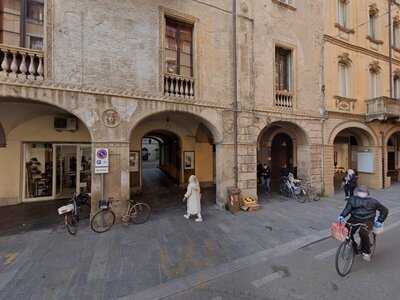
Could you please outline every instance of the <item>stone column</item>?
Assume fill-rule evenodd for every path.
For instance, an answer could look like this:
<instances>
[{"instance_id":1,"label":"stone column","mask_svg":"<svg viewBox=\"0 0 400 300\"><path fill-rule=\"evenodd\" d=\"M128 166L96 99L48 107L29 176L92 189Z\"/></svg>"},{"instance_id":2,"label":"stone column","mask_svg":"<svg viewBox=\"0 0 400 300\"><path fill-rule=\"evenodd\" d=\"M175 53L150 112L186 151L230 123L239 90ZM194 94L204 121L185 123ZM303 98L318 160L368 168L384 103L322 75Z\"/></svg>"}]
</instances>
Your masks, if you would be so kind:
<instances>
[{"instance_id":1,"label":"stone column","mask_svg":"<svg viewBox=\"0 0 400 300\"><path fill-rule=\"evenodd\" d=\"M241 144L238 149L239 175L239 187L241 190L243 196L249 196L253 197L257 199L257 176L256 172L257 166L257 144Z\"/></svg>"},{"instance_id":2,"label":"stone column","mask_svg":"<svg viewBox=\"0 0 400 300\"><path fill-rule=\"evenodd\" d=\"M324 175L323 173L324 186L325 190L324 193L327 197L334 194L334 145L324 145Z\"/></svg>"},{"instance_id":3,"label":"stone column","mask_svg":"<svg viewBox=\"0 0 400 300\"><path fill-rule=\"evenodd\" d=\"M234 148L232 144L216 144L216 202L220 207L224 207L227 201L228 193L228 188L234 186Z\"/></svg>"},{"instance_id":4,"label":"stone column","mask_svg":"<svg viewBox=\"0 0 400 300\"><path fill-rule=\"evenodd\" d=\"M101 175L94 173L95 158L96 154L95 152L96 148L109 148L109 173L103 175L105 184L104 188L105 198L108 199L113 198L112 207L117 216L118 222L125 211L127 206L127 201L130 195L129 188L129 142L123 142L107 143L101 142L94 142L92 145L92 160L93 164L92 185L92 214L96 212L98 208L98 202L101 198L101 181L102 183Z\"/></svg>"}]
</instances>

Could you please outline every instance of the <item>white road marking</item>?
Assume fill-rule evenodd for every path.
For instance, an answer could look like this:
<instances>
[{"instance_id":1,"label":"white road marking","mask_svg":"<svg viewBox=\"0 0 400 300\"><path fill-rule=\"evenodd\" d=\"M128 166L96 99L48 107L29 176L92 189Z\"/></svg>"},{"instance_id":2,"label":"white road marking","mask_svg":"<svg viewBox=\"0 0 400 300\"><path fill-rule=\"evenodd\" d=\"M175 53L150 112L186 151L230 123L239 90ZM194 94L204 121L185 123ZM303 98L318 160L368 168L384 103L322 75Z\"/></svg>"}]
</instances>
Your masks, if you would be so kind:
<instances>
[{"instance_id":1,"label":"white road marking","mask_svg":"<svg viewBox=\"0 0 400 300\"><path fill-rule=\"evenodd\" d=\"M285 274L283 271L279 271L274 273L273 273L262 278L257 280L252 281L251 284L257 288L259 288L274 280L282 278L286 275Z\"/></svg>"},{"instance_id":2,"label":"white road marking","mask_svg":"<svg viewBox=\"0 0 400 300\"><path fill-rule=\"evenodd\" d=\"M314 258L319 260L323 260L329 257L334 255L336 253L337 249L338 248L334 248L329 250L328 250L319 254L315 256L314 257ZM398 221L396 222L384 227L384 230L382 234L395 228L399 226L400 226L400 221Z\"/></svg>"}]
</instances>

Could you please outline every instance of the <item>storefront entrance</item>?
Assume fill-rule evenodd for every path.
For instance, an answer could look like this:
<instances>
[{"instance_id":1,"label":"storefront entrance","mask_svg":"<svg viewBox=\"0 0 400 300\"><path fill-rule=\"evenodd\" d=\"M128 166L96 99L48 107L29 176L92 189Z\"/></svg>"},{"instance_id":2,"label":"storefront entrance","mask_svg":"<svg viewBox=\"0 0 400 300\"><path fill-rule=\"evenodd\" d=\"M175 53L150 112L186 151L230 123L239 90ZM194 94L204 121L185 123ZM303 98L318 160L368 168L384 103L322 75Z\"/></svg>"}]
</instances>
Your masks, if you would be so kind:
<instances>
[{"instance_id":1,"label":"storefront entrance","mask_svg":"<svg viewBox=\"0 0 400 300\"><path fill-rule=\"evenodd\" d=\"M23 201L26 202L68 198L72 196L73 192L90 192L91 180L91 144L74 144L36 143L29 142L23 144L24 158L23 167L24 177L24 182Z\"/></svg>"}]
</instances>

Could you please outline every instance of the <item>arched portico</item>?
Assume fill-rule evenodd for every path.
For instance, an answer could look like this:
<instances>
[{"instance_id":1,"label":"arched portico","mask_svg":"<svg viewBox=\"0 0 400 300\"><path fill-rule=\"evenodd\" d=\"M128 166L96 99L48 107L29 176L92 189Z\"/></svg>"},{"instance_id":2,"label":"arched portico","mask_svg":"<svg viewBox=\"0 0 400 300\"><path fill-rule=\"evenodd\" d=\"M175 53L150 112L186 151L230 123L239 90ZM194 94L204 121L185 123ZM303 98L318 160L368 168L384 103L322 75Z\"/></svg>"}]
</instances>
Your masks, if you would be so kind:
<instances>
[{"instance_id":1,"label":"arched portico","mask_svg":"<svg viewBox=\"0 0 400 300\"><path fill-rule=\"evenodd\" d=\"M287 168L296 176L300 177L307 180L311 180L310 176L311 174L311 157L309 140L305 131L298 125L294 123L286 121L277 121L270 124L262 130L258 137L257 148L257 164L266 164L271 167L272 179L272 186L273 190L278 191L280 176L282 169ZM261 190L259 187L259 193Z\"/></svg>"},{"instance_id":2,"label":"arched portico","mask_svg":"<svg viewBox=\"0 0 400 300\"><path fill-rule=\"evenodd\" d=\"M32 217L37 219L44 218L51 220L57 208L69 200L73 192L92 192L92 132L78 116L60 107L36 100L13 97L0 97L0 119L3 127L4 137L7 142L0 150L0 164L7 172L0 173L0 206L21 204L25 207L33 205L38 209L43 208L40 214L33 214ZM29 223L30 217L28 213L25 220ZM53 208L49 214L49 206Z\"/></svg>"},{"instance_id":3,"label":"arched portico","mask_svg":"<svg viewBox=\"0 0 400 300\"><path fill-rule=\"evenodd\" d=\"M130 167L130 187L132 195L140 191L143 198L154 190L166 191L166 197L170 197L174 195L176 199L180 200L181 196L177 190L177 187L185 187L190 175L196 175L204 188L219 188L218 177L216 173L216 140L221 141L222 137L217 127L208 120L199 115L192 112L166 110L161 112L140 114L135 120L134 125L131 131L130 144L131 157L135 157L136 161L130 163L138 166ZM161 161L157 169L147 173L143 168L148 164L142 161L143 140L147 138L154 138L154 137L162 141L162 147L160 155L165 160ZM156 179L160 182L164 182L166 186L156 186L152 189L143 183L149 182L149 178L143 178L147 174L158 174L159 178L165 176L173 180L161 179ZM214 189L213 203L216 201L215 191ZM177 186L173 185L177 182Z\"/></svg>"},{"instance_id":4,"label":"arched portico","mask_svg":"<svg viewBox=\"0 0 400 300\"><path fill-rule=\"evenodd\" d=\"M344 175L347 169L354 169L358 174L358 183L374 188L378 188L382 187L381 154L381 149L379 141L374 131L368 125L358 122L353 121L341 123L334 127L329 135L328 142L325 153L325 161L329 163L325 167L325 186L327 194L331 194L336 190L340 190L340 186Z\"/></svg>"}]
</instances>

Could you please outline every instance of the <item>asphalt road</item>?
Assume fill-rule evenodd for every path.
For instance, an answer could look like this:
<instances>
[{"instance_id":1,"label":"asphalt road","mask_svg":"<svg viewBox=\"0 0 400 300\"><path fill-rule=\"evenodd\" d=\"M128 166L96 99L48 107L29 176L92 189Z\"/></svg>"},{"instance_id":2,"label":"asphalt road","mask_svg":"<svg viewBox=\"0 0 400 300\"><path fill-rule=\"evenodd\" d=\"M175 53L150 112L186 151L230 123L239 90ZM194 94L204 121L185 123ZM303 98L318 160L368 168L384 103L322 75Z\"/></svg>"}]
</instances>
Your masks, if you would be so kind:
<instances>
[{"instance_id":1,"label":"asphalt road","mask_svg":"<svg viewBox=\"0 0 400 300\"><path fill-rule=\"evenodd\" d=\"M370 263L364 261L358 256L351 272L347 277L343 278L336 274L334 265L335 253L339 243L331 239L325 240L298 250L286 256L278 257L259 264L254 267L249 268L224 276L185 292L166 299L182 300L189 300L206 299L211 300L240 299L283 299L287 300L294 299L364 299L400 299L400 221L378 238L375 255Z\"/></svg>"}]
</instances>

